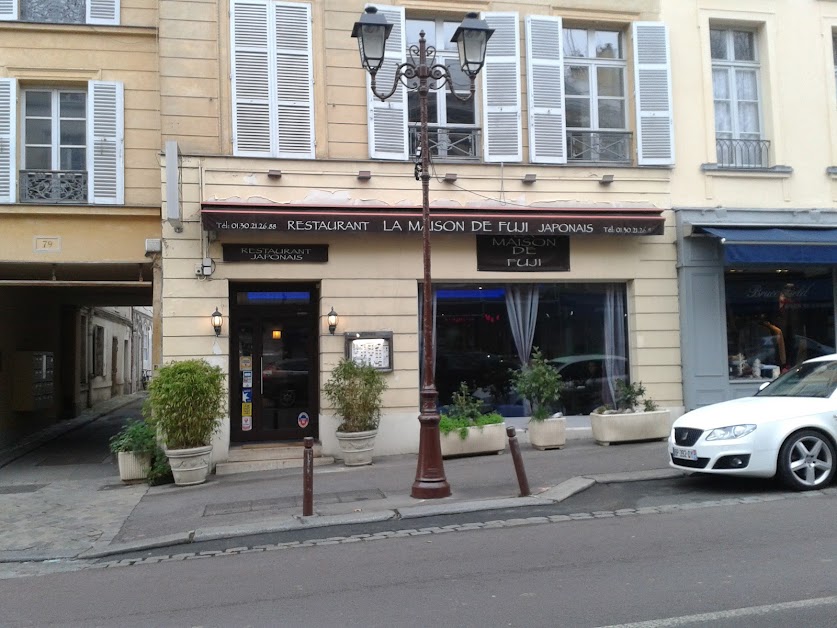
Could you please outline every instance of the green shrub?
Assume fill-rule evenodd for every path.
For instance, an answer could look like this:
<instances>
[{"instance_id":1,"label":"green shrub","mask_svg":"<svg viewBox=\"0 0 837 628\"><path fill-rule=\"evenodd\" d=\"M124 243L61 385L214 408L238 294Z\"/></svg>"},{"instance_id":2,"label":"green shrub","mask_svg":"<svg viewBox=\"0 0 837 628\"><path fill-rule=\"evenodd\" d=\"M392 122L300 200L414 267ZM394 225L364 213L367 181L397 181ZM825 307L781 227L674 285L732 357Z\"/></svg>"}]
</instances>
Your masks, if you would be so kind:
<instances>
[{"instance_id":1,"label":"green shrub","mask_svg":"<svg viewBox=\"0 0 837 628\"><path fill-rule=\"evenodd\" d=\"M482 410L482 402L472 396L466 383L461 381L459 390L452 395L452 403L440 419L439 428L442 434L446 435L456 430L462 440L467 439L469 427L481 427L485 425L501 423L505 420L501 415L495 412L484 414Z\"/></svg>"},{"instance_id":2,"label":"green shrub","mask_svg":"<svg viewBox=\"0 0 837 628\"><path fill-rule=\"evenodd\" d=\"M153 453L157 445L154 429L146 422L142 420L132 419L125 423L119 432L110 439L110 451L115 454L121 452L133 452L141 454Z\"/></svg>"},{"instance_id":3,"label":"green shrub","mask_svg":"<svg viewBox=\"0 0 837 628\"><path fill-rule=\"evenodd\" d=\"M539 349L535 347L529 364L524 366L520 371L511 371L512 383L519 395L530 402L532 409L532 419L536 421L543 421L551 415L553 406L559 401L562 388L561 377L557 369L546 361Z\"/></svg>"},{"instance_id":4,"label":"green shrub","mask_svg":"<svg viewBox=\"0 0 837 628\"><path fill-rule=\"evenodd\" d=\"M143 410L151 426L159 430L163 439L169 449L184 449L210 445L213 433L218 429L224 408L224 399L226 392L224 385L224 374L219 367L211 365L204 360L188 360L167 364L161 367L151 381L147 400Z\"/></svg>"},{"instance_id":5,"label":"green shrub","mask_svg":"<svg viewBox=\"0 0 837 628\"><path fill-rule=\"evenodd\" d=\"M342 420L336 431L343 432L360 432L374 430L378 428L381 413L383 393L388 387L382 372L368 364L359 364L344 357L332 372L330 377L323 387L325 395Z\"/></svg>"},{"instance_id":6,"label":"green shrub","mask_svg":"<svg viewBox=\"0 0 837 628\"><path fill-rule=\"evenodd\" d=\"M627 413L640 411L644 411L648 412L657 410L659 406L652 400L645 397L646 390L642 382L632 383L626 381L622 379L618 379L615 384L615 408L606 405L596 409L595 412L600 414L607 413Z\"/></svg>"}]
</instances>

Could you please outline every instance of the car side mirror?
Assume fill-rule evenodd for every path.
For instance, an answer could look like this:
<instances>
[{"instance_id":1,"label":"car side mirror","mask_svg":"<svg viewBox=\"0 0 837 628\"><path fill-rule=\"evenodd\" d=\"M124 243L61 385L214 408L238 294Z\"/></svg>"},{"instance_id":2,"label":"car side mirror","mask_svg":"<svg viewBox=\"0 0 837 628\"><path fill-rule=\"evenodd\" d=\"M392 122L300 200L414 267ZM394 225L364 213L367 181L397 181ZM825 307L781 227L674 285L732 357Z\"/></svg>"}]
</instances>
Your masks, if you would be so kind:
<instances>
[{"instance_id":1,"label":"car side mirror","mask_svg":"<svg viewBox=\"0 0 837 628\"><path fill-rule=\"evenodd\" d=\"M760 391L767 387L771 382L764 382L759 386L758 390Z\"/></svg>"}]
</instances>

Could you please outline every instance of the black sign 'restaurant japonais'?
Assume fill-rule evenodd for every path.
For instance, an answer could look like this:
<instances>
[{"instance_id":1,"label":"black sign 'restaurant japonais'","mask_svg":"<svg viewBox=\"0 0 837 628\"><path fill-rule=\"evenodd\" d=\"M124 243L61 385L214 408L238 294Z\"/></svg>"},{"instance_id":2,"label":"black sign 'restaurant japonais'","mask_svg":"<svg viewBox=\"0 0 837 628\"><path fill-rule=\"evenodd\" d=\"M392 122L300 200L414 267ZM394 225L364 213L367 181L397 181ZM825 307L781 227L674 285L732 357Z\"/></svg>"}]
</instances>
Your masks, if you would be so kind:
<instances>
[{"instance_id":1,"label":"black sign 'restaurant japonais'","mask_svg":"<svg viewBox=\"0 0 837 628\"><path fill-rule=\"evenodd\" d=\"M322 262L328 262L328 245L306 245L302 244L284 245L261 245L223 244L223 261L228 262L264 262L287 263Z\"/></svg>"},{"instance_id":2,"label":"black sign 'restaurant japonais'","mask_svg":"<svg viewBox=\"0 0 837 628\"><path fill-rule=\"evenodd\" d=\"M507 271L524 272L569 271L570 267L569 244L569 236L483 236L477 235L477 270L482 271Z\"/></svg>"}]
</instances>

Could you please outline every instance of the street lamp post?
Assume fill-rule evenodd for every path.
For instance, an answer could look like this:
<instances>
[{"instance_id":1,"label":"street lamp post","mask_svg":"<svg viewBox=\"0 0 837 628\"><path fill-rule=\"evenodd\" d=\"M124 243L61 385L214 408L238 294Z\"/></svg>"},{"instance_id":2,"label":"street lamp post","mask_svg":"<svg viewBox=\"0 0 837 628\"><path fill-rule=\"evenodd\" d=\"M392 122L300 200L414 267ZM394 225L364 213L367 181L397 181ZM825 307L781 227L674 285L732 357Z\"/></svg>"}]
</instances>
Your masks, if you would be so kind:
<instances>
[{"instance_id":1,"label":"street lamp post","mask_svg":"<svg viewBox=\"0 0 837 628\"><path fill-rule=\"evenodd\" d=\"M390 91L383 94L377 91L376 76L384 60L386 42L392 28L384 15L378 13L376 7L369 6L354 25L352 37L357 38L362 64L371 75L371 88L374 95L383 101L391 97L401 84L418 93L420 110L420 164L416 163L416 178L420 178L422 183L423 308L422 315L422 352L423 378L420 396L420 435L416 477L410 495L415 498L443 498L452 494L444 473L441 451L439 427L438 394L434 381L432 358L432 319L429 206L430 155L428 133L428 92L441 89L447 84L451 94L463 102L473 98L475 90L475 79L484 64L487 42L494 31L475 13L468 13L450 41L457 44L462 71L470 78L470 90L466 96L461 96L453 89L453 78L445 65L435 63L436 49L426 45L425 32L421 31L418 45L409 46L410 60L397 66Z\"/></svg>"}]
</instances>

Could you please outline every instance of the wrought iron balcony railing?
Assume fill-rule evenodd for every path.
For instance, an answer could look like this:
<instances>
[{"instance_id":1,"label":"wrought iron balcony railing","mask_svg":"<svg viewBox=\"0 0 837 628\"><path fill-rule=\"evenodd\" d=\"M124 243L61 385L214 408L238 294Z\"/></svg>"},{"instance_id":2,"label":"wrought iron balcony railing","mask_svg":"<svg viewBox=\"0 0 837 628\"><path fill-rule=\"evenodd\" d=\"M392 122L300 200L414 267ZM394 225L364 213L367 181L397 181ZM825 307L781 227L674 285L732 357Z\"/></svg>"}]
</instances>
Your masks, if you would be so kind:
<instances>
[{"instance_id":1,"label":"wrought iron balcony railing","mask_svg":"<svg viewBox=\"0 0 837 628\"><path fill-rule=\"evenodd\" d=\"M20 202L60 204L83 203L87 202L88 194L88 173L84 171L61 171L25 170L20 172Z\"/></svg>"},{"instance_id":2,"label":"wrought iron balcony railing","mask_svg":"<svg viewBox=\"0 0 837 628\"><path fill-rule=\"evenodd\" d=\"M428 125L428 136L430 153L431 157L447 160L478 160L480 156L480 129L471 127L457 126L448 126ZM416 126L410 126L410 154L415 157L420 141L420 130L417 124Z\"/></svg>"},{"instance_id":3,"label":"wrought iron balcony railing","mask_svg":"<svg viewBox=\"0 0 837 628\"><path fill-rule=\"evenodd\" d=\"M716 138L717 163L719 167L748 169L746 168L769 168L769 153L770 141L764 140Z\"/></svg>"},{"instance_id":4,"label":"wrought iron balcony railing","mask_svg":"<svg viewBox=\"0 0 837 628\"><path fill-rule=\"evenodd\" d=\"M601 162L631 164L631 156L632 132L614 131L567 130L568 161Z\"/></svg>"}]
</instances>

